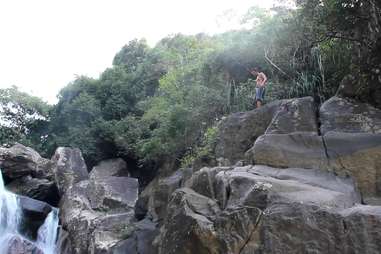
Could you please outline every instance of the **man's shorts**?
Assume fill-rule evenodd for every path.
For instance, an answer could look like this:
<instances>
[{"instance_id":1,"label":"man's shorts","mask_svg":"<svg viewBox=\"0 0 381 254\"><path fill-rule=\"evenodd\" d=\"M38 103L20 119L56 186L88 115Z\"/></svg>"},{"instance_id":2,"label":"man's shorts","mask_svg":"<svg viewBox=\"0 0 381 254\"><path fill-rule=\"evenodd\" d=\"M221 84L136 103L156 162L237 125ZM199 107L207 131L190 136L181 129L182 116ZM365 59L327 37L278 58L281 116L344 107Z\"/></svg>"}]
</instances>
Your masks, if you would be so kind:
<instances>
[{"instance_id":1,"label":"man's shorts","mask_svg":"<svg viewBox=\"0 0 381 254\"><path fill-rule=\"evenodd\" d=\"M263 102L264 100L265 91L265 87L256 87L256 101L260 101Z\"/></svg>"}]
</instances>

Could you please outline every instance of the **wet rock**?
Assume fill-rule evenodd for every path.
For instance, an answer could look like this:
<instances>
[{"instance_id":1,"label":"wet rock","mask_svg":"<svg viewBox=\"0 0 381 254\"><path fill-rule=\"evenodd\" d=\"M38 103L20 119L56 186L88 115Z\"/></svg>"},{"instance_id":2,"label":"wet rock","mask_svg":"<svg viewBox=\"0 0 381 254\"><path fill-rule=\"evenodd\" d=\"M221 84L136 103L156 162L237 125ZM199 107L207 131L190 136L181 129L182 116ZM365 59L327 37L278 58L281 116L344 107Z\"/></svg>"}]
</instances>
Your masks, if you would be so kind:
<instances>
[{"instance_id":1,"label":"wet rock","mask_svg":"<svg viewBox=\"0 0 381 254\"><path fill-rule=\"evenodd\" d=\"M71 187L76 183L80 182L80 181L89 179L87 168L81 152L79 149L75 149L64 147L58 147L52 159L55 165L53 170L55 175L55 179L60 195L62 195Z\"/></svg>"},{"instance_id":2,"label":"wet rock","mask_svg":"<svg viewBox=\"0 0 381 254\"><path fill-rule=\"evenodd\" d=\"M337 97L332 97L322 105L320 109L321 133L324 134L330 131L356 133L366 133L381 134L381 110L373 107L367 104Z\"/></svg>"},{"instance_id":3,"label":"wet rock","mask_svg":"<svg viewBox=\"0 0 381 254\"><path fill-rule=\"evenodd\" d=\"M46 179L33 178L29 175L16 179L6 186L8 190L19 195L27 196L31 198L46 202L53 206L57 206L60 198L54 181L50 181Z\"/></svg>"},{"instance_id":4,"label":"wet rock","mask_svg":"<svg viewBox=\"0 0 381 254\"><path fill-rule=\"evenodd\" d=\"M43 251L31 242L18 236L12 236L9 240L7 244L7 246L0 246L0 251L5 254L44 254Z\"/></svg>"},{"instance_id":5,"label":"wet rock","mask_svg":"<svg viewBox=\"0 0 381 254\"><path fill-rule=\"evenodd\" d=\"M68 232L61 228L60 227L57 243L57 249L59 254L70 254L74 253L71 242L69 236Z\"/></svg>"},{"instance_id":6,"label":"wet rock","mask_svg":"<svg viewBox=\"0 0 381 254\"><path fill-rule=\"evenodd\" d=\"M48 204L44 202L33 199L23 196L18 196L18 201L23 215L23 219L21 225L19 229L23 234L23 235L27 235L34 239L36 239L39 227L43 224L48 214L52 211L52 207Z\"/></svg>"},{"instance_id":7,"label":"wet rock","mask_svg":"<svg viewBox=\"0 0 381 254\"><path fill-rule=\"evenodd\" d=\"M116 158L118 159L111 159L103 161L100 162L97 166L93 167L93 168L90 173L90 178L96 178L100 179L105 178L110 176L123 177L128 177L130 176L129 171L128 171L126 162L122 159L120 158Z\"/></svg>"}]
</instances>

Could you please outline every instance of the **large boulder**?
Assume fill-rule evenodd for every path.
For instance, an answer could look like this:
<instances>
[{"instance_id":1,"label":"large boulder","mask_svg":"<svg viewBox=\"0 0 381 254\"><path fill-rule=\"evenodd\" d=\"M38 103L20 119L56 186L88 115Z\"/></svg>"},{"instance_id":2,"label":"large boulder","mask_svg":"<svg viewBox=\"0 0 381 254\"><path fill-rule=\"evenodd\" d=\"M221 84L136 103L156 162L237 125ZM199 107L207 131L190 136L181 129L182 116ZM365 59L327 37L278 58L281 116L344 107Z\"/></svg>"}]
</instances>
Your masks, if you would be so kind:
<instances>
[{"instance_id":1,"label":"large boulder","mask_svg":"<svg viewBox=\"0 0 381 254\"><path fill-rule=\"evenodd\" d=\"M28 235L31 239L36 239L38 230L43 223L44 223L46 218L53 208L48 204L44 202L27 197L23 196L18 196L17 198L22 214L22 221L21 225L19 229L23 235Z\"/></svg>"},{"instance_id":2,"label":"large boulder","mask_svg":"<svg viewBox=\"0 0 381 254\"><path fill-rule=\"evenodd\" d=\"M79 149L74 149L66 147L58 147L52 159L55 165L53 169L55 176L55 180L60 194L62 195L71 187L75 184L83 180L87 180L89 177L86 165L81 152Z\"/></svg>"},{"instance_id":3,"label":"large boulder","mask_svg":"<svg viewBox=\"0 0 381 254\"><path fill-rule=\"evenodd\" d=\"M0 246L0 252L6 254L44 254L44 252L33 243L28 240L25 239L18 236L10 236L8 240L7 238L6 245L4 246ZM1 243L4 244L4 242Z\"/></svg>"},{"instance_id":4,"label":"large boulder","mask_svg":"<svg viewBox=\"0 0 381 254\"><path fill-rule=\"evenodd\" d=\"M317 117L316 109L314 101L312 97L306 97L300 98L287 100L283 100L280 105L271 122L266 130L265 134L286 134L296 132L306 132L310 133L317 134L318 130Z\"/></svg>"},{"instance_id":5,"label":"large boulder","mask_svg":"<svg viewBox=\"0 0 381 254\"><path fill-rule=\"evenodd\" d=\"M381 134L353 133L345 133L329 132L323 137L325 144L329 161L330 169L341 175L351 175L356 181L364 197L381 196Z\"/></svg>"},{"instance_id":6,"label":"large boulder","mask_svg":"<svg viewBox=\"0 0 381 254\"><path fill-rule=\"evenodd\" d=\"M250 238L251 233L255 227L260 215L260 211L256 208L244 207L231 210L221 211L218 205L214 200L196 193L192 189L184 188L175 191L168 206L168 216L162 229L159 246L159 254L169 254L174 253L179 254L194 253L203 254L211 253L215 254L222 253L239 253L240 250Z\"/></svg>"},{"instance_id":7,"label":"large boulder","mask_svg":"<svg viewBox=\"0 0 381 254\"><path fill-rule=\"evenodd\" d=\"M159 233L159 229L158 229L156 224L149 220L146 219L133 224L133 229L130 233L128 239L120 242L112 249L112 254L156 254L158 249L152 243L154 242L155 238Z\"/></svg>"},{"instance_id":8,"label":"large boulder","mask_svg":"<svg viewBox=\"0 0 381 254\"><path fill-rule=\"evenodd\" d=\"M105 178L110 176L123 177L128 177L130 176L129 171L128 171L126 162L122 159L120 158L116 158L118 159L111 159L103 161L102 161L91 170L90 174L90 178L96 178L100 179Z\"/></svg>"},{"instance_id":9,"label":"large boulder","mask_svg":"<svg viewBox=\"0 0 381 254\"><path fill-rule=\"evenodd\" d=\"M63 227L68 233L74 254L89 253L99 254L108 253L119 242L127 238L126 233L130 231L131 225L134 220L134 208L136 200L138 196L138 183L137 179L126 177L109 177L104 179L100 179L94 178L77 183L67 190L61 201L60 207L61 211L60 216Z\"/></svg>"},{"instance_id":10,"label":"large boulder","mask_svg":"<svg viewBox=\"0 0 381 254\"><path fill-rule=\"evenodd\" d=\"M135 213L138 219L144 218L146 215L153 220L161 222L165 217L167 213L167 205L170 199L172 193L177 189L183 187L186 180L190 178L192 174L192 169L187 168L183 168L176 171L171 175L167 177L158 177L151 182L143 191L140 195L138 200L136 204Z\"/></svg>"},{"instance_id":11,"label":"large boulder","mask_svg":"<svg viewBox=\"0 0 381 254\"><path fill-rule=\"evenodd\" d=\"M280 169L263 166L248 166L231 169L215 168L209 169L209 188L200 188L200 184L194 184L208 169L204 168L187 182L206 195L200 194L191 189L185 188L179 189L174 192L168 206L168 213L159 238L155 241L158 245L159 253L220 253L243 254L260 253L265 254L272 253L376 253L380 248L381 233L377 229L381 221L381 207L376 207L359 205L361 199L351 178L338 176L333 173L319 170L295 168ZM214 191L206 190L213 187Z\"/></svg>"},{"instance_id":12,"label":"large boulder","mask_svg":"<svg viewBox=\"0 0 381 254\"><path fill-rule=\"evenodd\" d=\"M338 254L347 253L355 253L359 254L366 253L379 253L381 246L380 240L381 234L378 229L381 225L381 207L370 207L360 205L340 211L323 208L319 206L297 203L291 203L287 204L280 204L269 206L264 212L256 233L252 240L263 244L248 247L241 253L282 253L286 254L290 253L315 253L319 254L328 253Z\"/></svg>"},{"instance_id":13,"label":"large boulder","mask_svg":"<svg viewBox=\"0 0 381 254\"><path fill-rule=\"evenodd\" d=\"M246 152L246 160L251 164L257 164L283 168L292 167L322 169L328 169L328 159L326 155L324 144L322 137L314 134L304 133L293 133L291 134L274 134L264 135L258 138L252 148Z\"/></svg>"},{"instance_id":14,"label":"large boulder","mask_svg":"<svg viewBox=\"0 0 381 254\"><path fill-rule=\"evenodd\" d=\"M8 190L16 194L21 195L27 196L31 198L46 202L54 206L57 205L60 197L59 196L57 188L54 182L46 179L33 178L29 175L17 179L13 181L6 186Z\"/></svg>"},{"instance_id":15,"label":"large boulder","mask_svg":"<svg viewBox=\"0 0 381 254\"><path fill-rule=\"evenodd\" d=\"M257 138L264 134L286 134L296 132L303 132L317 134L318 128L315 105L312 97L300 98L275 101L257 109L247 112L236 113L229 116L219 124L217 142L215 152L217 158L224 158L228 160L231 165L240 160L244 159L245 152L251 148Z\"/></svg>"},{"instance_id":16,"label":"large boulder","mask_svg":"<svg viewBox=\"0 0 381 254\"><path fill-rule=\"evenodd\" d=\"M121 209L126 210L134 208L136 201L138 197L138 192L139 184L137 178L123 177L110 177L103 179L91 179L88 188L88 197L90 201L92 209L99 210Z\"/></svg>"},{"instance_id":17,"label":"large boulder","mask_svg":"<svg viewBox=\"0 0 381 254\"><path fill-rule=\"evenodd\" d=\"M34 150L32 148L26 147L20 144L16 144L10 148L0 148L0 167L3 174L7 179L12 180L20 178L29 175L35 178L43 178L53 180L54 178L51 161L43 158Z\"/></svg>"},{"instance_id":18,"label":"large boulder","mask_svg":"<svg viewBox=\"0 0 381 254\"><path fill-rule=\"evenodd\" d=\"M381 134L381 110L373 107L365 103L357 102L349 99L345 99L337 97L333 97L323 103L320 109L321 133L324 134L330 131L340 132Z\"/></svg>"},{"instance_id":19,"label":"large boulder","mask_svg":"<svg viewBox=\"0 0 381 254\"><path fill-rule=\"evenodd\" d=\"M287 135L278 134L264 135L258 138L252 149L245 154L248 162L257 164L283 168L291 167L295 167L333 171L343 176L348 175L353 176L362 194L366 197L377 196L381 195L381 136L380 134L328 132L325 136L320 136L303 133L295 133Z\"/></svg>"},{"instance_id":20,"label":"large boulder","mask_svg":"<svg viewBox=\"0 0 381 254\"><path fill-rule=\"evenodd\" d=\"M237 161L243 159L244 154L254 143L258 136L263 135L271 122L281 103L281 101L274 101L276 102L269 103L258 109L246 112L235 113L229 116L221 122L218 128L217 142L216 144L215 153L217 158L221 157L229 160L232 165Z\"/></svg>"}]
</instances>

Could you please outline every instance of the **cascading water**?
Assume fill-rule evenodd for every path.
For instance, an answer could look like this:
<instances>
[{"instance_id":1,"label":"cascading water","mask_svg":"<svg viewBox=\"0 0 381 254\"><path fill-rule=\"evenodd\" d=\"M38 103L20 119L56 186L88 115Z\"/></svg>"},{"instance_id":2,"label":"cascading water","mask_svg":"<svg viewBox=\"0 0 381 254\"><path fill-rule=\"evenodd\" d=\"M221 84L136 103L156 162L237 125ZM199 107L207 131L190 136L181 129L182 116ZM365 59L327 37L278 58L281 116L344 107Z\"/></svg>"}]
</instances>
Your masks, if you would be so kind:
<instances>
[{"instance_id":1,"label":"cascading water","mask_svg":"<svg viewBox=\"0 0 381 254\"><path fill-rule=\"evenodd\" d=\"M0 169L0 254L3 254L8 252L9 245L17 238L27 241L36 246L43 251L44 254L53 254L57 253L56 249L56 245L58 225L58 209L53 208L46 218L42 226L38 230L37 241L34 242L26 239L26 237L22 236L19 231L20 224L22 221L22 212L19 204L17 195L7 191L4 186L2 175Z\"/></svg>"},{"instance_id":2,"label":"cascading water","mask_svg":"<svg viewBox=\"0 0 381 254\"><path fill-rule=\"evenodd\" d=\"M21 216L21 212L18 203L16 195L7 191L6 191L1 173L0 171L0 253L2 253L2 249L6 247L8 241L13 235L17 235Z\"/></svg>"},{"instance_id":3,"label":"cascading water","mask_svg":"<svg viewBox=\"0 0 381 254\"><path fill-rule=\"evenodd\" d=\"M57 233L59 221L58 216L58 209L53 208L53 209L49 214L45 220L44 224L40 227L38 231L37 244L38 247L43 250L44 254L51 254L55 253L57 236Z\"/></svg>"}]
</instances>

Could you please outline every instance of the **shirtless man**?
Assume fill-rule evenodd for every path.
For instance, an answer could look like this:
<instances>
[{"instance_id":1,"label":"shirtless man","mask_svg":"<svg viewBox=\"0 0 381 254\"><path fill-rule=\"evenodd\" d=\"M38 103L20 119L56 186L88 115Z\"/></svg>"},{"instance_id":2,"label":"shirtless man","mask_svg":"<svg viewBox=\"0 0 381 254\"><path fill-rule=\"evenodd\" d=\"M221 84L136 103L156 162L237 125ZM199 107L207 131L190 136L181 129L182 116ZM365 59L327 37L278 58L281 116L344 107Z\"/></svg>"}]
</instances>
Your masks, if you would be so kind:
<instances>
[{"instance_id":1,"label":"shirtless man","mask_svg":"<svg viewBox=\"0 0 381 254\"><path fill-rule=\"evenodd\" d=\"M264 99L265 90L265 86L267 81L267 77L266 76L263 72L259 72L256 68L249 72L256 77L256 106L257 108L261 107Z\"/></svg>"}]
</instances>

